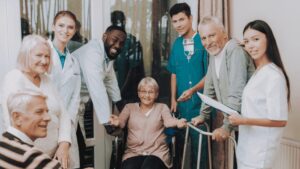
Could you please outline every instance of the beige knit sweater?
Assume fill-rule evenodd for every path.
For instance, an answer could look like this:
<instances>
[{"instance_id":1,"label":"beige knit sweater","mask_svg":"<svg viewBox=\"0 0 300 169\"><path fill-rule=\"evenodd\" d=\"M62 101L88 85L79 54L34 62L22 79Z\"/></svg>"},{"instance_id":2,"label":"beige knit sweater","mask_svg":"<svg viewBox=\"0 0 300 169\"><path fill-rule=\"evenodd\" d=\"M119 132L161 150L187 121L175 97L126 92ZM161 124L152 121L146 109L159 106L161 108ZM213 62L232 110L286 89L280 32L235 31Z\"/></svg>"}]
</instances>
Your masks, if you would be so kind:
<instances>
[{"instance_id":1,"label":"beige knit sweater","mask_svg":"<svg viewBox=\"0 0 300 169\"><path fill-rule=\"evenodd\" d=\"M159 157L169 169L172 166L169 153L169 149L166 143L166 136L164 132L165 127L176 127L178 119L171 116L170 109L165 104L159 103L154 103L153 107L149 115L147 116L143 113L142 113L138 103L132 103L126 105L121 113L119 117L120 121L120 127L124 128L127 123L128 132L127 143L125 153L123 157L123 161L131 157L143 155L151 155Z\"/></svg>"}]
</instances>

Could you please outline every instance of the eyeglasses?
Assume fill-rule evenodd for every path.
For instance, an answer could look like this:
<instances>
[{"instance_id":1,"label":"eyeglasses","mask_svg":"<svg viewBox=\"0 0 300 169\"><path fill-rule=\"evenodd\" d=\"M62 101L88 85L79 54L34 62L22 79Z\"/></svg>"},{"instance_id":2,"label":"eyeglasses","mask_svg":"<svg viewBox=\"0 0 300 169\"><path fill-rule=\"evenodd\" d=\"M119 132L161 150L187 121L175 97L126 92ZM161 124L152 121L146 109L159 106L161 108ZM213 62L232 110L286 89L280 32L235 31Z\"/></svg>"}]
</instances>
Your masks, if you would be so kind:
<instances>
[{"instance_id":1,"label":"eyeglasses","mask_svg":"<svg viewBox=\"0 0 300 169\"><path fill-rule=\"evenodd\" d=\"M150 94L148 95L153 95L157 92L154 91L152 91L150 90L151 91L140 90L138 92L143 95Z\"/></svg>"}]
</instances>

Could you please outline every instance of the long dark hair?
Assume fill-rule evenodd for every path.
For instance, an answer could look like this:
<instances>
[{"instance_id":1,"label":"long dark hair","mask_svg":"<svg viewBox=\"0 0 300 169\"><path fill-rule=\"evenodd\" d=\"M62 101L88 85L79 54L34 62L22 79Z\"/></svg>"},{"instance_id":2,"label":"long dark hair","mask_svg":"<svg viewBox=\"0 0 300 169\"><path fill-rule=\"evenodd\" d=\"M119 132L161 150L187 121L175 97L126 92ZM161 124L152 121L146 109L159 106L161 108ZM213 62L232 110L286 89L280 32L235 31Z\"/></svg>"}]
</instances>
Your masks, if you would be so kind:
<instances>
[{"instance_id":1,"label":"long dark hair","mask_svg":"<svg viewBox=\"0 0 300 169\"><path fill-rule=\"evenodd\" d=\"M267 41L267 48L266 52L268 59L280 68L281 68L286 80L286 83L288 91L287 96L289 106L290 108L290 85L288 76L286 72L283 64L281 58L279 50L274 36L272 31L270 27L265 21L259 20L254 20L246 25L243 31L243 35L247 29L251 29L256 30L260 32L265 34Z\"/></svg>"}]
</instances>

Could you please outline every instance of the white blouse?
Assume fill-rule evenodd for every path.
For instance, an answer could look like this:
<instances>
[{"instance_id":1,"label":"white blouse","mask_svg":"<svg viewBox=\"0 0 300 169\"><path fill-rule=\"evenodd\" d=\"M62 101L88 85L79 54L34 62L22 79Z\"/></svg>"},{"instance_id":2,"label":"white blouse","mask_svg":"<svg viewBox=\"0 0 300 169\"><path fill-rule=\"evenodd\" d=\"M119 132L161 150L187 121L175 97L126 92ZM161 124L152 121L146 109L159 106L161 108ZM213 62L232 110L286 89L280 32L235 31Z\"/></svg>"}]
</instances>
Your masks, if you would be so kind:
<instances>
[{"instance_id":1,"label":"white blouse","mask_svg":"<svg viewBox=\"0 0 300 169\"><path fill-rule=\"evenodd\" d=\"M247 84L243 92L242 101L242 116L248 118L254 118L286 121L288 118L288 112L287 89L285 78L280 68L271 62L255 72ZM284 128L285 127L267 127L244 125L239 125L239 137L237 149L237 155L238 161L245 165L258 168L271 168L274 163L275 157L279 148L280 141Z\"/></svg>"}]
</instances>

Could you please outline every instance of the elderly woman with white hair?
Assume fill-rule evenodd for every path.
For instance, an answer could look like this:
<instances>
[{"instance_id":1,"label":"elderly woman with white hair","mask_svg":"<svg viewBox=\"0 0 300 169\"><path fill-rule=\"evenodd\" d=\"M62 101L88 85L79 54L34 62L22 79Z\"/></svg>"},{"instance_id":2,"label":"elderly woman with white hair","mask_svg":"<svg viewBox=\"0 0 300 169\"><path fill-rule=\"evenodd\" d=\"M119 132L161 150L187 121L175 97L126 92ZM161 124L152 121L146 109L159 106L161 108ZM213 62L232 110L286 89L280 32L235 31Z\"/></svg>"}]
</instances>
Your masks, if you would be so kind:
<instances>
[{"instance_id":1,"label":"elderly woman with white hair","mask_svg":"<svg viewBox=\"0 0 300 169\"><path fill-rule=\"evenodd\" d=\"M159 88L157 83L152 77L146 77L139 82L138 89L138 95L140 99L140 103L131 103L126 105L119 116L112 115L110 121L111 125L123 128L127 126L128 131L127 144L124 156L123 155L122 169L142 169L155 168L166 169L172 166L169 153L169 149L166 142L166 136L163 131L167 127L177 127L181 128L186 126L186 119L177 119L171 116L171 112L167 105L161 103L157 103L154 101L158 98Z\"/></svg>"},{"instance_id":2,"label":"elderly woman with white hair","mask_svg":"<svg viewBox=\"0 0 300 169\"><path fill-rule=\"evenodd\" d=\"M63 168L67 168L69 161L69 147L71 143L71 121L61 102L61 98L56 90L47 74L51 71L51 49L46 39L37 35L28 35L23 40L17 59L17 68L7 73L4 79L2 90L2 108L4 117L2 123L4 123L5 129L11 126L10 117L7 107L7 99L10 94L20 90L29 89L40 91L44 93L48 97L47 102L49 113L52 119L47 128L48 135L44 138L37 139L34 144L36 146L51 157L57 158L61 163Z\"/></svg>"}]
</instances>

